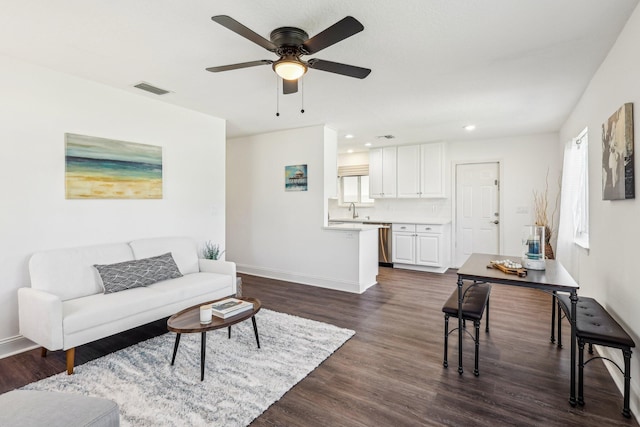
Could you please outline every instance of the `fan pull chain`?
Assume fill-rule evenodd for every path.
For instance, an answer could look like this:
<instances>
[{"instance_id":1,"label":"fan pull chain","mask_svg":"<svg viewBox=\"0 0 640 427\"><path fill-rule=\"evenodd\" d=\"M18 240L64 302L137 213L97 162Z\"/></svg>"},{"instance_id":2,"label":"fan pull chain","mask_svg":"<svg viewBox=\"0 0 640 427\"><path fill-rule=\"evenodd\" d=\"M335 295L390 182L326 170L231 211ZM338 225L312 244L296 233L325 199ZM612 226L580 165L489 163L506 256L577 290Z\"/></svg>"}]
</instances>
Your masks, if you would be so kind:
<instances>
[{"instance_id":1,"label":"fan pull chain","mask_svg":"<svg viewBox=\"0 0 640 427\"><path fill-rule=\"evenodd\" d=\"M304 80L305 79L301 78L299 80L301 87L301 110L300 110L302 114L305 112L304 107Z\"/></svg>"},{"instance_id":2,"label":"fan pull chain","mask_svg":"<svg viewBox=\"0 0 640 427\"><path fill-rule=\"evenodd\" d=\"M278 117L280 116L279 109L279 92L280 94L279 85L279 79L277 75L276 76L276 116Z\"/></svg>"}]
</instances>

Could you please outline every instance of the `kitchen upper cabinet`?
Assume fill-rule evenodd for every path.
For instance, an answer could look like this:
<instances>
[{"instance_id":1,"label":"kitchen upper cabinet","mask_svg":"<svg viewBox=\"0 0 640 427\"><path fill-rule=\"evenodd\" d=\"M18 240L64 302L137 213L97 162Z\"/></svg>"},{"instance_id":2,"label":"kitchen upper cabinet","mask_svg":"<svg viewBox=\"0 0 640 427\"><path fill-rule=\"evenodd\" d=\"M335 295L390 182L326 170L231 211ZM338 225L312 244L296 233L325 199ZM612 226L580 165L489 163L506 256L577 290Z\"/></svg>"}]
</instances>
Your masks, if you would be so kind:
<instances>
[{"instance_id":1,"label":"kitchen upper cabinet","mask_svg":"<svg viewBox=\"0 0 640 427\"><path fill-rule=\"evenodd\" d=\"M397 151L397 193L399 198L441 198L445 197L444 183L445 149L444 143L432 143L428 144L405 146L398 146Z\"/></svg>"},{"instance_id":2,"label":"kitchen upper cabinet","mask_svg":"<svg viewBox=\"0 0 640 427\"><path fill-rule=\"evenodd\" d=\"M421 191L420 169L421 165L421 149L420 145L414 145L410 146L397 146L397 198L415 198L420 197Z\"/></svg>"},{"instance_id":3,"label":"kitchen upper cabinet","mask_svg":"<svg viewBox=\"0 0 640 427\"><path fill-rule=\"evenodd\" d=\"M445 198L445 143L433 143L431 144L425 144L421 145L420 160L421 158L420 177L421 197L426 198Z\"/></svg>"},{"instance_id":4,"label":"kitchen upper cabinet","mask_svg":"<svg viewBox=\"0 0 640 427\"><path fill-rule=\"evenodd\" d=\"M397 191L396 187L397 179L397 149L394 145L393 147L387 147L371 149L370 152L369 175L370 183L370 197L375 198L393 198L397 197Z\"/></svg>"}]
</instances>

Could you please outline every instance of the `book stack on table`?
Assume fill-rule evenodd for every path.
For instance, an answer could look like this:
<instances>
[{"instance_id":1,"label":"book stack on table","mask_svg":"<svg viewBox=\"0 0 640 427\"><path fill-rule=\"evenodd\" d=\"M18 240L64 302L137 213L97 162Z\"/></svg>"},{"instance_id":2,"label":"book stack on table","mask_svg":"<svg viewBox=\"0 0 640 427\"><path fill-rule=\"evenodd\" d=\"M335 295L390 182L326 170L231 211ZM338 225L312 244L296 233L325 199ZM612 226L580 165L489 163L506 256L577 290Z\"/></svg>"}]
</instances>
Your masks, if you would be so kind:
<instances>
[{"instance_id":1,"label":"book stack on table","mask_svg":"<svg viewBox=\"0 0 640 427\"><path fill-rule=\"evenodd\" d=\"M216 302L211 305L213 315L225 319L237 315L253 308L253 304L249 302L234 298L229 298Z\"/></svg>"}]
</instances>

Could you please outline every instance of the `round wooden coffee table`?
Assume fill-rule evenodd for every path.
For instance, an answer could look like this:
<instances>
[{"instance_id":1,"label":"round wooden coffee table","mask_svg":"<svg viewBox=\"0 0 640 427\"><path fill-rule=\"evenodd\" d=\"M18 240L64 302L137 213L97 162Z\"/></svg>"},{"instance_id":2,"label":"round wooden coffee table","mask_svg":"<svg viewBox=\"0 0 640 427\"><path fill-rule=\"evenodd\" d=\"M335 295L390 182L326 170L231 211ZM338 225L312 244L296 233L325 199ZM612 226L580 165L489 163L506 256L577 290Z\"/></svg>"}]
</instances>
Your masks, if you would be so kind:
<instances>
[{"instance_id":1,"label":"round wooden coffee table","mask_svg":"<svg viewBox=\"0 0 640 427\"><path fill-rule=\"evenodd\" d=\"M210 301L190 307L179 312L170 317L167 322L168 331L177 332L171 364L174 365L180 339L182 333L201 333L201 382L204 378L205 366L206 332L228 327L228 338L231 339L231 326L238 323L251 318L258 348L260 348L259 336L256 321L254 315L260 311L261 307L261 302L255 298L240 297L239 299L249 302L253 304L253 309L244 311L234 316L224 319L214 316L211 323L205 324L200 324L200 306L221 300Z\"/></svg>"}]
</instances>

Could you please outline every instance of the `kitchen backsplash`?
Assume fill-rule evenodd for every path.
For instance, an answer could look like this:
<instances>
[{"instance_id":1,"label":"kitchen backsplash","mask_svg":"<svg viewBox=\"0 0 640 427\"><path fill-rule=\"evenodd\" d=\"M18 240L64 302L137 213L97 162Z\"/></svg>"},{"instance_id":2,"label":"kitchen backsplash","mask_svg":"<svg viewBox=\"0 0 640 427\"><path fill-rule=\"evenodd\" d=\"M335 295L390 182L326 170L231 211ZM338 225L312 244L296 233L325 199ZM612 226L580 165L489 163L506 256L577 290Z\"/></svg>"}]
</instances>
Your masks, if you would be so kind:
<instances>
[{"instance_id":1,"label":"kitchen backsplash","mask_svg":"<svg viewBox=\"0 0 640 427\"><path fill-rule=\"evenodd\" d=\"M411 219L431 218L446 219L451 219L451 203L450 199L376 199L373 207L356 207L359 218L364 219L368 216L372 219L389 221ZM329 199L328 204L330 218L350 218L353 213L348 211L348 206L338 206L338 199Z\"/></svg>"}]
</instances>

